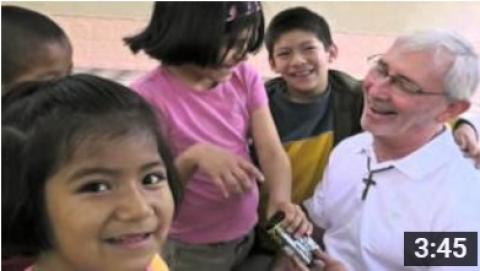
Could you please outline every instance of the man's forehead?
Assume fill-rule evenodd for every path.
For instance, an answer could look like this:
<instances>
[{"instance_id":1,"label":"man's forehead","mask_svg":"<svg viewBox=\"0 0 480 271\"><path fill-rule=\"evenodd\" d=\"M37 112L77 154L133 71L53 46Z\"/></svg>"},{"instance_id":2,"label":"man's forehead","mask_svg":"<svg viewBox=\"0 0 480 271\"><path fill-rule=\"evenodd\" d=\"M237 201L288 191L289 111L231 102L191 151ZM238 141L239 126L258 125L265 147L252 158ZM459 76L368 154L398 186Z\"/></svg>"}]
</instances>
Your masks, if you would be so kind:
<instances>
[{"instance_id":1,"label":"man's forehead","mask_svg":"<svg viewBox=\"0 0 480 271\"><path fill-rule=\"evenodd\" d=\"M390 60L400 62L405 65L409 64L409 62L417 62L429 63L423 68L428 69L436 72L445 73L453 63L453 57L451 53L445 48L441 47L435 47L417 48L409 46L406 46L400 43L396 43L388 49L384 55L384 59L388 62Z\"/></svg>"},{"instance_id":2,"label":"man's forehead","mask_svg":"<svg viewBox=\"0 0 480 271\"><path fill-rule=\"evenodd\" d=\"M443 89L444 79L453 62L452 56L446 51L440 51L432 49L414 49L396 44L394 44L383 56L384 61L392 73L401 75L428 91L433 91L436 89Z\"/></svg>"},{"instance_id":3,"label":"man's forehead","mask_svg":"<svg viewBox=\"0 0 480 271\"><path fill-rule=\"evenodd\" d=\"M421 56L428 56L434 60L438 63L442 63L449 62L453 59L453 55L446 47L438 45L439 46L423 46L412 44L407 44L397 41L388 49L387 53L390 52L397 54L404 55L411 54Z\"/></svg>"}]
</instances>

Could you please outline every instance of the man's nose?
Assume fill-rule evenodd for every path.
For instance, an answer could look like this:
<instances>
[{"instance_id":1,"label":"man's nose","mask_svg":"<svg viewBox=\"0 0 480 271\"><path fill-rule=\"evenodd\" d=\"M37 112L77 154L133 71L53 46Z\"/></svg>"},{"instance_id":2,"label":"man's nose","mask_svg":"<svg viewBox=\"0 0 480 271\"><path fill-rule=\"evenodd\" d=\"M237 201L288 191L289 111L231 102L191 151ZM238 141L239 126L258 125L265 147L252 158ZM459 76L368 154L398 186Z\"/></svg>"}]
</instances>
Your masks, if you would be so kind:
<instances>
[{"instance_id":1,"label":"man's nose","mask_svg":"<svg viewBox=\"0 0 480 271\"><path fill-rule=\"evenodd\" d=\"M374 80L366 80L364 85L365 89L366 90L368 95L371 96L384 99L388 98L391 92L391 80L390 76L386 76L381 78L377 78Z\"/></svg>"}]
</instances>

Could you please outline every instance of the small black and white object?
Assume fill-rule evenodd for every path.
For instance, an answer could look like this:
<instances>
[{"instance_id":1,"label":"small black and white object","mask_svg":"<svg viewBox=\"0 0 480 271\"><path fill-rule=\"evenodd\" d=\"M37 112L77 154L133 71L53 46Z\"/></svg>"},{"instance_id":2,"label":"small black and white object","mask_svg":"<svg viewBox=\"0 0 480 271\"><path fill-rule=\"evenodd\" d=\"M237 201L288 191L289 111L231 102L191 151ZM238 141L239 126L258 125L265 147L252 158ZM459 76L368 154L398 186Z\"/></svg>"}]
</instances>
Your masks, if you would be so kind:
<instances>
[{"instance_id":1,"label":"small black and white object","mask_svg":"<svg viewBox=\"0 0 480 271\"><path fill-rule=\"evenodd\" d=\"M301 260L306 266L311 266L314 257L313 254L314 250L320 249L319 245L309 236L299 237L301 238L296 238L284 229L281 223L285 216L284 212L277 212L270 220L267 224L266 230L269 235L284 251L287 255L291 256L295 256Z\"/></svg>"}]
</instances>

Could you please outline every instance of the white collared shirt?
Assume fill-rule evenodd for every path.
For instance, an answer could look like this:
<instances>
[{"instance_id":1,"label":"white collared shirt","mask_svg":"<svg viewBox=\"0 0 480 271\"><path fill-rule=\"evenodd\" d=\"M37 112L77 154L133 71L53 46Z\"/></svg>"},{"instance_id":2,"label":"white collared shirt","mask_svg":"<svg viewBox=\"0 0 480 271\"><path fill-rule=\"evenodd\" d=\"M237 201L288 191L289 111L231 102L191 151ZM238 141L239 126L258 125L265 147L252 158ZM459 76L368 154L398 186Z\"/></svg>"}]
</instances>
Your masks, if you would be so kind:
<instances>
[{"instance_id":1,"label":"white collared shirt","mask_svg":"<svg viewBox=\"0 0 480 271\"><path fill-rule=\"evenodd\" d=\"M401 159L378 163L372 147L372 136L368 133L359 134L343 141L333 151L322 182L317 186L314 196L305 202L309 214L315 224L326 230L324 240L328 253L346 264L349 270L480 270L480 267L403 267L403 236L406 231L480 231L480 173L473 167L473 162L465 158L455 143L450 130L446 130L421 148ZM365 184L362 180L368 176L367 164L369 156L371 170L393 166L393 168L374 174L372 178L377 184L371 186L365 200L361 199Z\"/></svg>"}]
</instances>

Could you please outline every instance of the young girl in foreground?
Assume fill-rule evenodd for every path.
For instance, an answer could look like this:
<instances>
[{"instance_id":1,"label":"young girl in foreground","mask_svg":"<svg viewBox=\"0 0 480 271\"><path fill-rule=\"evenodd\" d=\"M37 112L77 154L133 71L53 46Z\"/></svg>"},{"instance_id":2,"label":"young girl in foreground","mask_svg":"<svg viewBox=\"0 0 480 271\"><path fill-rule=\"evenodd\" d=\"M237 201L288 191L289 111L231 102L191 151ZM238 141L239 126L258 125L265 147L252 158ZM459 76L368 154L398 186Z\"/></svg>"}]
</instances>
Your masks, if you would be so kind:
<instances>
[{"instance_id":1,"label":"young girl in foreground","mask_svg":"<svg viewBox=\"0 0 480 271\"><path fill-rule=\"evenodd\" d=\"M261 5L257 2L156 2L150 23L143 32L126 40L133 52L141 50L163 63L131 86L135 90L153 105L165 126L168 137L171 141L176 163L180 170L184 168L198 168L188 180L180 206L167 242L166 258L172 270L230 270L246 256L252 244L253 228L257 221L257 211L259 195L256 181L264 181L269 194L267 217L280 209L287 214L285 223L292 232L302 234L310 232L311 226L298 206L292 204L290 199L291 173L287 156L283 150L270 114L265 90L261 78L245 61L248 53L255 52L262 44L264 21ZM251 163L248 145L249 138L253 139L263 174Z\"/></svg>"},{"instance_id":2,"label":"young girl in foreground","mask_svg":"<svg viewBox=\"0 0 480 271\"><path fill-rule=\"evenodd\" d=\"M159 270L158 258L152 263L167 235L179 193L172 160L161 134L154 114L144 100L129 89L115 83L89 75L73 75L55 82L28 83L2 98L2 154L5 158L2 162L2 249L12 255L35 255L35 263L27 270L71 271L76 270L134 271Z\"/></svg>"}]
</instances>

